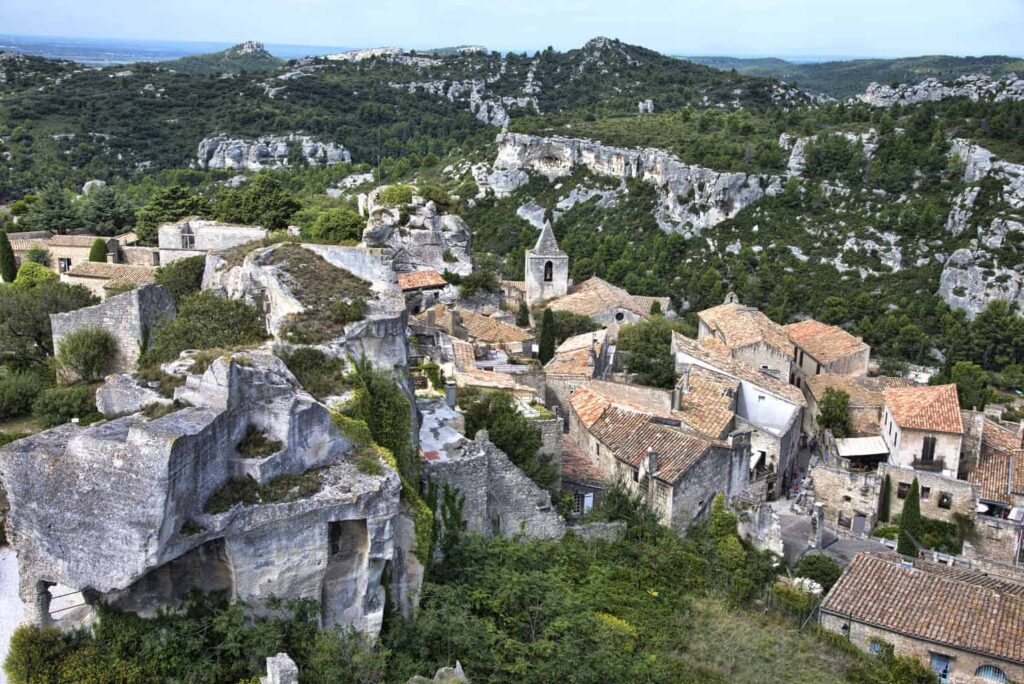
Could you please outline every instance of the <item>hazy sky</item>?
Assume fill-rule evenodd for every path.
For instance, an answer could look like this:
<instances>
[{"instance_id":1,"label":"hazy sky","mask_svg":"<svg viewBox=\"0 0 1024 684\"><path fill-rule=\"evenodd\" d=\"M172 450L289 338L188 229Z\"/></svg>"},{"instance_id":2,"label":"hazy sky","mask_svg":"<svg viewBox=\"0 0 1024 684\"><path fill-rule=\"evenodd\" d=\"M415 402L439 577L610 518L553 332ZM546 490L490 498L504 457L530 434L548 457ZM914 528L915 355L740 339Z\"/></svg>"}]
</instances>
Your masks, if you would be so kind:
<instances>
[{"instance_id":1,"label":"hazy sky","mask_svg":"<svg viewBox=\"0 0 1024 684\"><path fill-rule=\"evenodd\" d=\"M1024 0L360 0L14 0L0 0L0 33L60 36L236 42L250 38L264 42L363 47L394 44L412 48L473 43L499 50L576 47L595 35L605 35L673 54L896 56L939 53L967 55L1024 54Z\"/></svg>"}]
</instances>

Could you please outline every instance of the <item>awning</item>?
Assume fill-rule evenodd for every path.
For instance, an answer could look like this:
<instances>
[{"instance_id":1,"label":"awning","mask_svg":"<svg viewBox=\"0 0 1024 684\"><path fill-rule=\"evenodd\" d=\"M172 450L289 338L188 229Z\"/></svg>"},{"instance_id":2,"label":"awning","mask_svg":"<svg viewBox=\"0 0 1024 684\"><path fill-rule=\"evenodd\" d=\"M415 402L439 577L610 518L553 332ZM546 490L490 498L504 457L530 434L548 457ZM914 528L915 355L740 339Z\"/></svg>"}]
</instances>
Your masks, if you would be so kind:
<instances>
[{"instance_id":1,"label":"awning","mask_svg":"<svg viewBox=\"0 0 1024 684\"><path fill-rule=\"evenodd\" d=\"M874 436L870 437L850 438L837 439L836 443L839 456L846 458L855 458L871 456L887 456L889 452L887 445L881 436Z\"/></svg>"}]
</instances>

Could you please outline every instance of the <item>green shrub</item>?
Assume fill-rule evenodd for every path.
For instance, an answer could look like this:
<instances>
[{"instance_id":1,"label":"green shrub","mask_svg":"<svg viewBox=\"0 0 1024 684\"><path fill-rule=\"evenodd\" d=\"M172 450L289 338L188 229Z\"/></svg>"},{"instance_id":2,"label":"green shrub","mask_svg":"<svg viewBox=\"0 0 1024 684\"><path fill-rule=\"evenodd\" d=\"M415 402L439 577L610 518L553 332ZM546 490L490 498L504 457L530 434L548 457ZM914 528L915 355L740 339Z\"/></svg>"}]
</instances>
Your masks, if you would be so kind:
<instances>
[{"instance_id":1,"label":"green shrub","mask_svg":"<svg viewBox=\"0 0 1024 684\"><path fill-rule=\"evenodd\" d=\"M384 469L376 450L371 444L357 449L354 454L354 460L357 471L364 475L375 476L380 476L384 474Z\"/></svg>"},{"instance_id":2,"label":"green shrub","mask_svg":"<svg viewBox=\"0 0 1024 684\"><path fill-rule=\"evenodd\" d=\"M342 358L328 356L318 349L310 347L298 347L291 351L279 355L301 384L304 389L318 399L322 400L328 396L341 394L348 386L345 377L345 362Z\"/></svg>"},{"instance_id":3,"label":"green shrub","mask_svg":"<svg viewBox=\"0 0 1024 684\"><path fill-rule=\"evenodd\" d=\"M31 412L33 403L44 389L52 383L41 374L30 372L12 372L0 377L0 420L5 420L15 417L25 415Z\"/></svg>"},{"instance_id":4,"label":"green shrub","mask_svg":"<svg viewBox=\"0 0 1024 684\"><path fill-rule=\"evenodd\" d=\"M412 186L406 185L391 185L382 189L378 195L378 202L383 205L398 206L407 204L411 202L413 194L413 190Z\"/></svg>"},{"instance_id":5,"label":"green shrub","mask_svg":"<svg viewBox=\"0 0 1024 684\"><path fill-rule=\"evenodd\" d=\"M302 230L302 237L319 242L333 244L357 241L361 238L363 229L366 225L365 219L352 209L343 208L329 208L319 212L311 227Z\"/></svg>"},{"instance_id":6,"label":"green shrub","mask_svg":"<svg viewBox=\"0 0 1024 684\"><path fill-rule=\"evenodd\" d=\"M101 379L107 372L118 351L116 340L110 332L99 328L81 328L65 336L58 345L57 358L60 365L74 375L76 379L90 382Z\"/></svg>"},{"instance_id":7,"label":"green shrub","mask_svg":"<svg viewBox=\"0 0 1024 684\"><path fill-rule=\"evenodd\" d=\"M255 308L241 301L219 298L207 290L186 297L181 301L177 317L156 329L140 363L146 366L166 362L177 358L182 351L189 349L205 349L239 347L258 343L266 337L265 329Z\"/></svg>"},{"instance_id":8,"label":"green shrub","mask_svg":"<svg viewBox=\"0 0 1024 684\"><path fill-rule=\"evenodd\" d=\"M35 263L48 268L51 264L51 259L49 251L44 248L38 247L33 247L26 253L24 263Z\"/></svg>"},{"instance_id":9,"label":"green shrub","mask_svg":"<svg viewBox=\"0 0 1024 684\"><path fill-rule=\"evenodd\" d=\"M59 281L59 276L45 265L30 260L26 260L21 264L16 278L14 284L20 287L26 288L30 288L43 283Z\"/></svg>"},{"instance_id":10,"label":"green shrub","mask_svg":"<svg viewBox=\"0 0 1024 684\"><path fill-rule=\"evenodd\" d=\"M367 303L361 298L348 302L343 301L334 303L331 308L331 317L334 322L343 325L361 320L365 317L367 309Z\"/></svg>"},{"instance_id":11,"label":"green shrub","mask_svg":"<svg viewBox=\"0 0 1024 684\"><path fill-rule=\"evenodd\" d=\"M88 259L90 262L105 263L107 260L107 242L102 238L97 237L93 242L90 248Z\"/></svg>"},{"instance_id":12,"label":"green shrub","mask_svg":"<svg viewBox=\"0 0 1024 684\"><path fill-rule=\"evenodd\" d=\"M297 475L286 474L274 477L261 486L252 476L231 479L208 499L204 507L205 513L216 514L225 512L237 504L249 505L278 503L306 498L318 492L321 487L320 470L313 470Z\"/></svg>"},{"instance_id":13,"label":"green shrub","mask_svg":"<svg viewBox=\"0 0 1024 684\"><path fill-rule=\"evenodd\" d=\"M268 439L264 433L254 426L250 425L247 429L246 434L237 446L238 453L247 458L264 458L280 451L283 446L280 441Z\"/></svg>"},{"instance_id":14,"label":"green shrub","mask_svg":"<svg viewBox=\"0 0 1024 684\"><path fill-rule=\"evenodd\" d=\"M842 573L842 568L830 557L821 553L805 554L799 561L796 569L799 576L811 579L819 583L823 587L823 592L827 593L839 578Z\"/></svg>"},{"instance_id":15,"label":"green shrub","mask_svg":"<svg viewBox=\"0 0 1024 684\"><path fill-rule=\"evenodd\" d=\"M419 368L428 379L433 389L437 391L443 391L446 383L444 373L440 366L429 360L419 365Z\"/></svg>"},{"instance_id":16,"label":"green shrub","mask_svg":"<svg viewBox=\"0 0 1024 684\"><path fill-rule=\"evenodd\" d=\"M29 433L23 432L4 432L0 431L0 447L23 438L29 436Z\"/></svg>"},{"instance_id":17,"label":"green shrub","mask_svg":"<svg viewBox=\"0 0 1024 684\"><path fill-rule=\"evenodd\" d=\"M73 418L78 418L81 424L87 424L101 418L100 414L96 410L94 389L88 385L80 384L67 387L56 387L45 390L34 403L32 413L47 427L52 427L69 422Z\"/></svg>"},{"instance_id":18,"label":"green shrub","mask_svg":"<svg viewBox=\"0 0 1024 684\"><path fill-rule=\"evenodd\" d=\"M199 291L201 287L202 279L205 268L205 256L200 255L176 260L158 269L155 276L155 282L168 290L177 303L184 297Z\"/></svg>"}]
</instances>

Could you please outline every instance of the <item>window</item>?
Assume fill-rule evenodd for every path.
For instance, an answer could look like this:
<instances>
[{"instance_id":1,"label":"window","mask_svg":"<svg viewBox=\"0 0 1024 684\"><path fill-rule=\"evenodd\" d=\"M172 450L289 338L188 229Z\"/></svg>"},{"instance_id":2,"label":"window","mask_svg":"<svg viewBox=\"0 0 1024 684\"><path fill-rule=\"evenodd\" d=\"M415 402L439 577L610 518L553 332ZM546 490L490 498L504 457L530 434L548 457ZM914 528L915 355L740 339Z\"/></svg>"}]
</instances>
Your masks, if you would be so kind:
<instances>
[{"instance_id":1,"label":"window","mask_svg":"<svg viewBox=\"0 0 1024 684\"><path fill-rule=\"evenodd\" d=\"M615 315L615 320L618 321L622 321L624 318L624 314L621 312L617 312Z\"/></svg>"},{"instance_id":2,"label":"window","mask_svg":"<svg viewBox=\"0 0 1024 684\"><path fill-rule=\"evenodd\" d=\"M876 640L872 640L869 647L870 653L877 656L882 654L882 643Z\"/></svg>"},{"instance_id":3,"label":"window","mask_svg":"<svg viewBox=\"0 0 1024 684\"><path fill-rule=\"evenodd\" d=\"M544 282L553 282L553 263L550 261L546 261L544 268Z\"/></svg>"},{"instance_id":4,"label":"window","mask_svg":"<svg viewBox=\"0 0 1024 684\"><path fill-rule=\"evenodd\" d=\"M583 514L584 498L584 493L580 491L573 491L573 513L579 514Z\"/></svg>"},{"instance_id":5,"label":"window","mask_svg":"<svg viewBox=\"0 0 1024 684\"><path fill-rule=\"evenodd\" d=\"M909 483L902 482L898 483L897 492L897 497L900 499L905 499L909 493L910 485Z\"/></svg>"},{"instance_id":6,"label":"window","mask_svg":"<svg viewBox=\"0 0 1024 684\"><path fill-rule=\"evenodd\" d=\"M933 436L926 436L923 440L922 460L928 462L933 461L935 456L936 438Z\"/></svg>"},{"instance_id":7,"label":"window","mask_svg":"<svg viewBox=\"0 0 1024 684\"><path fill-rule=\"evenodd\" d=\"M637 468L633 468L632 474L632 478L634 482L639 482L639 469Z\"/></svg>"},{"instance_id":8,"label":"window","mask_svg":"<svg viewBox=\"0 0 1024 684\"><path fill-rule=\"evenodd\" d=\"M952 497L951 493L945 492L940 491L939 495L938 504L939 508L947 509L951 509L952 503Z\"/></svg>"},{"instance_id":9,"label":"window","mask_svg":"<svg viewBox=\"0 0 1024 684\"><path fill-rule=\"evenodd\" d=\"M847 529L851 529L852 525L852 520L844 515L842 512L839 512L838 517L838 526Z\"/></svg>"},{"instance_id":10,"label":"window","mask_svg":"<svg viewBox=\"0 0 1024 684\"><path fill-rule=\"evenodd\" d=\"M804 353L801 349L800 354L799 365L803 366L804 357Z\"/></svg>"},{"instance_id":11,"label":"window","mask_svg":"<svg viewBox=\"0 0 1024 684\"><path fill-rule=\"evenodd\" d=\"M818 363L816 365L816 375L821 373L821 365L822 364Z\"/></svg>"},{"instance_id":12,"label":"window","mask_svg":"<svg viewBox=\"0 0 1024 684\"><path fill-rule=\"evenodd\" d=\"M975 676L988 681L1000 683L1005 683L1007 680L1005 673L998 667L991 665L983 665L976 669Z\"/></svg>"},{"instance_id":13,"label":"window","mask_svg":"<svg viewBox=\"0 0 1024 684\"><path fill-rule=\"evenodd\" d=\"M932 653L930 660L931 669L938 675L939 681L943 684L949 682L950 657L944 654Z\"/></svg>"},{"instance_id":14,"label":"window","mask_svg":"<svg viewBox=\"0 0 1024 684\"><path fill-rule=\"evenodd\" d=\"M930 487L921 487L920 492L920 496L921 500L928 500L930 496Z\"/></svg>"},{"instance_id":15,"label":"window","mask_svg":"<svg viewBox=\"0 0 1024 684\"><path fill-rule=\"evenodd\" d=\"M70 258L59 258L58 263L59 273L67 273L71 268L72 262Z\"/></svg>"}]
</instances>

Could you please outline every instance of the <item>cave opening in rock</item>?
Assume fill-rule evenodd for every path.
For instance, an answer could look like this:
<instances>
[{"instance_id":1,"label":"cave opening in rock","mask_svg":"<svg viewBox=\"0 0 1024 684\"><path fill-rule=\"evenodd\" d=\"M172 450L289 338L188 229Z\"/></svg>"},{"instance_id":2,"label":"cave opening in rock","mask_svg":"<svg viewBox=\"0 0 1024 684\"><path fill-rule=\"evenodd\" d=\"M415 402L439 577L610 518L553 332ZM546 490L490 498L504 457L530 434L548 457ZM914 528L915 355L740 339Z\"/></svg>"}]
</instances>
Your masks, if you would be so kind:
<instances>
[{"instance_id":1,"label":"cave opening in rock","mask_svg":"<svg viewBox=\"0 0 1024 684\"><path fill-rule=\"evenodd\" d=\"M367 560L369 549L369 539L366 519L334 521L329 524L328 543L328 559L322 585L321 600L322 619L325 625L347 625L356 622L362 615L362 597L365 593Z\"/></svg>"}]
</instances>

